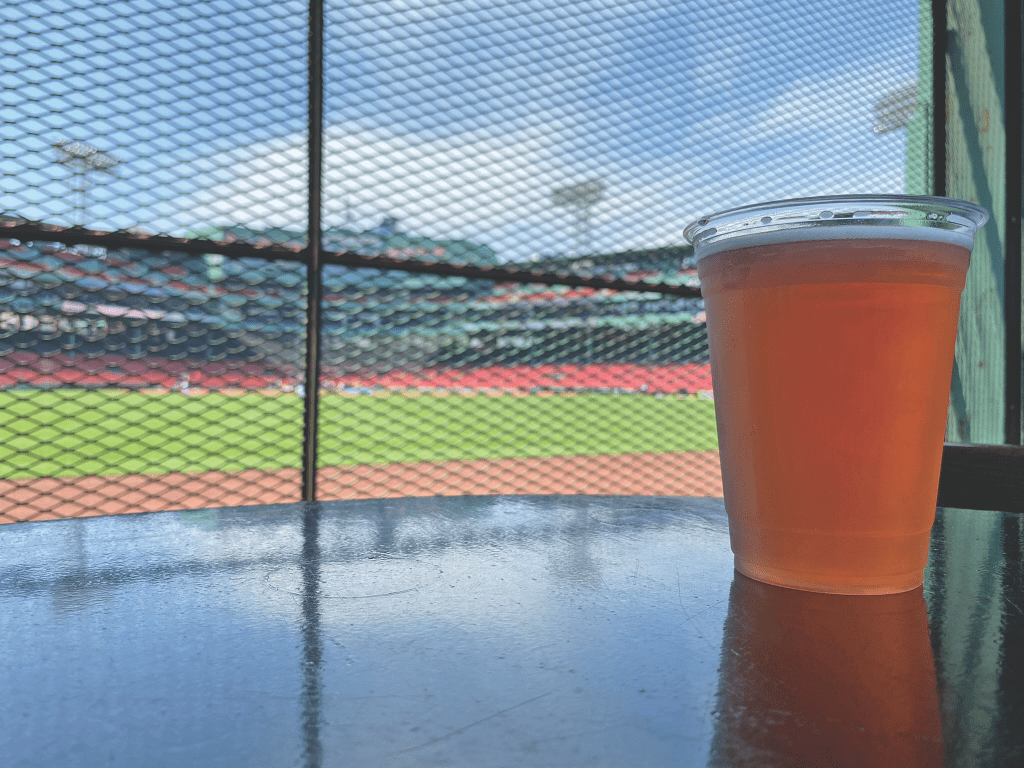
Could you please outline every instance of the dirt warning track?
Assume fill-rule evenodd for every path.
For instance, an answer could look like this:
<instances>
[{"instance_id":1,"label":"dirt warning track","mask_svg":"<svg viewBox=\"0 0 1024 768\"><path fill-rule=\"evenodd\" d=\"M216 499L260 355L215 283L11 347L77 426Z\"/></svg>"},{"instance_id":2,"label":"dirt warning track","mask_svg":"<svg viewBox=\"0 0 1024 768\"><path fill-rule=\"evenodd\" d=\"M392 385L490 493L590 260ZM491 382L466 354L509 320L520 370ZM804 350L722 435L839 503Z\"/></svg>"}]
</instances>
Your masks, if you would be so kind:
<instances>
[{"instance_id":1,"label":"dirt warning track","mask_svg":"<svg viewBox=\"0 0 1024 768\"><path fill-rule=\"evenodd\" d=\"M696 452L616 454L380 464L320 468L318 478L318 499L323 500L506 494L722 496L718 451ZM296 469L250 470L233 473L218 472L88 476L48 478L0 479L0 523L7 523L144 512L294 502L300 499L300 472Z\"/></svg>"}]
</instances>

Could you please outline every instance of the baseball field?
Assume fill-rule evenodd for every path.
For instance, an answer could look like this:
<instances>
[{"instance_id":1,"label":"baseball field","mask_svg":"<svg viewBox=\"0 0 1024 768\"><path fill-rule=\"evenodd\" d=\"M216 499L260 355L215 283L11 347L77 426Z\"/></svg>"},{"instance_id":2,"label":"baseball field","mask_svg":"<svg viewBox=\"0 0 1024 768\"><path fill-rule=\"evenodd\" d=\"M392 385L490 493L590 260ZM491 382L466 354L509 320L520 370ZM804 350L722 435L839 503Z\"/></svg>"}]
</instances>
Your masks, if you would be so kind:
<instances>
[{"instance_id":1,"label":"baseball field","mask_svg":"<svg viewBox=\"0 0 1024 768\"><path fill-rule=\"evenodd\" d=\"M694 397L594 393L513 395L396 392L364 394L325 393L321 399L319 465L340 466L585 455L709 451L717 450L713 402ZM154 393L109 389L67 389L49 390L7 390L0 393L0 476L7 479L109 475L223 472L299 468L301 459L303 400L294 393Z\"/></svg>"}]
</instances>

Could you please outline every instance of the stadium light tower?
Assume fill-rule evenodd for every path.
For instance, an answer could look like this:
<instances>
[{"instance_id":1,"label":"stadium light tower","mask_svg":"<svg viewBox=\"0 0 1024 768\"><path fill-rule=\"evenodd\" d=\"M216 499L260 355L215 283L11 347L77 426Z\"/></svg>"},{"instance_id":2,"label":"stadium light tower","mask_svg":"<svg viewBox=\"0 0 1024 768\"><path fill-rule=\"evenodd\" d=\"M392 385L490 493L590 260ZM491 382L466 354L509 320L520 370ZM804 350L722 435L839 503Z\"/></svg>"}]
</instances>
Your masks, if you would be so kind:
<instances>
[{"instance_id":1,"label":"stadium light tower","mask_svg":"<svg viewBox=\"0 0 1024 768\"><path fill-rule=\"evenodd\" d=\"M910 82L888 92L873 105L873 129L875 133L883 134L898 130L907 126L916 112L917 106L917 82Z\"/></svg>"},{"instance_id":2,"label":"stadium light tower","mask_svg":"<svg viewBox=\"0 0 1024 768\"><path fill-rule=\"evenodd\" d=\"M918 81L911 81L888 91L873 104L873 129L876 134L885 134L907 128L906 167L905 184L910 185L912 176L924 187L917 193L924 193L931 189L932 161L932 109L927 97L922 100ZM915 122L919 107L923 107L921 119ZM923 150L923 166L918 166L921 160L919 153ZM916 167L919 171L911 172Z\"/></svg>"},{"instance_id":3,"label":"stadium light tower","mask_svg":"<svg viewBox=\"0 0 1024 768\"><path fill-rule=\"evenodd\" d=\"M90 145L80 142L62 139L54 142L52 146L57 152L57 163L68 166L72 172L72 190L76 197L77 224L83 226L85 222L89 174L98 172L113 175L113 169L121 160Z\"/></svg>"},{"instance_id":4,"label":"stadium light tower","mask_svg":"<svg viewBox=\"0 0 1024 768\"><path fill-rule=\"evenodd\" d=\"M590 220L590 211L603 197L605 186L603 179L593 179L578 184L565 187L553 191L551 199L554 206L569 208L575 213L575 240L574 257L580 257L591 250L590 238L591 233Z\"/></svg>"}]
</instances>

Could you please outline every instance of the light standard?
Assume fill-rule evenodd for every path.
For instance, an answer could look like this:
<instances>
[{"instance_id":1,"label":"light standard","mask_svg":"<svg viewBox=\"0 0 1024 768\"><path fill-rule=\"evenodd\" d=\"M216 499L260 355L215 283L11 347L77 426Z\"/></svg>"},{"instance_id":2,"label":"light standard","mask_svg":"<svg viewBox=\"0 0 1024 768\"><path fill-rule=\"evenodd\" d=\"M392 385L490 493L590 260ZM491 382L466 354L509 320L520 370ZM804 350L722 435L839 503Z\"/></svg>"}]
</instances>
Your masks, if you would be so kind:
<instances>
[{"instance_id":1,"label":"light standard","mask_svg":"<svg viewBox=\"0 0 1024 768\"><path fill-rule=\"evenodd\" d=\"M873 109L874 124L873 129L875 133L883 134L891 132L907 126L914 115L917 107L917 82L910 82L888 92L875 102Z\"/></svg>"},{"instance_id":2,"label":"light standard","mask_svg":"<svg viewBox=\"0 0 1024 768\"><path fill-rule=\"evenodd\" d=\"M603 197L605 185L602 179L593 179L578 184L561 188L554 191L551 198L554 206L570 208L575 214L575 245L574 256L578 257L590 251L590 211Z\"/></svg>"},{"instance_id":3,"label":"light standard","mask_svg":"<svg viewBox=\"0 0 1024 768\"><path fill-rule=\"evenodd\" d=\"M68 166L72 171L70 187L76 198L77 225L84 227L87 207L88 175L91 171L113 175L113 169L121 160L90 145L80 142L62 139L54 142L52 146L57 152L57 163Z\"/></svg>"},{"instance_id":4,"label":"light standard","mask_svg":"<svg viewBox=\"0 0 1024 768\"><path fill-rule=\"evenodd\" d=\"M877 134L884 134L909 127L919 107L918 92L918 82L907 83L888 92L876 101L873 107L873 131ZM923 189L920 193L928 193L931 189L931 111L926 101L924 110L923 151ZM911 149L908 135L908 164L910 161Z\"/></svg>"}]
</instances>

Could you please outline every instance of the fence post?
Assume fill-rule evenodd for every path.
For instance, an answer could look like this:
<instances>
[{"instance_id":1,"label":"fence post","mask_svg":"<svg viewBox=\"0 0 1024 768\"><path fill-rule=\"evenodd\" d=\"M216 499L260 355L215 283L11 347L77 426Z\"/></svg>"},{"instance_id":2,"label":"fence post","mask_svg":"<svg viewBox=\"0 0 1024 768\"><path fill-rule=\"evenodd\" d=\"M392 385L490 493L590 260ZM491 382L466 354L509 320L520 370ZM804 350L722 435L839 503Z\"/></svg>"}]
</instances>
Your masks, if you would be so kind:
<instances>
[{"instance_id":1,"label":"fence post","mask_svg":"<svg viewBox=\"0 0 1024 768\"><path fill-rule=\"evenodd\" d=\"M309 0L309 65L308 191L307 262L307 305L303 448L302 457L302 501L316 501L316 492L320 363L322 242L321 211L323 91L323 0Z\"/></svg>"}]
</instances>

